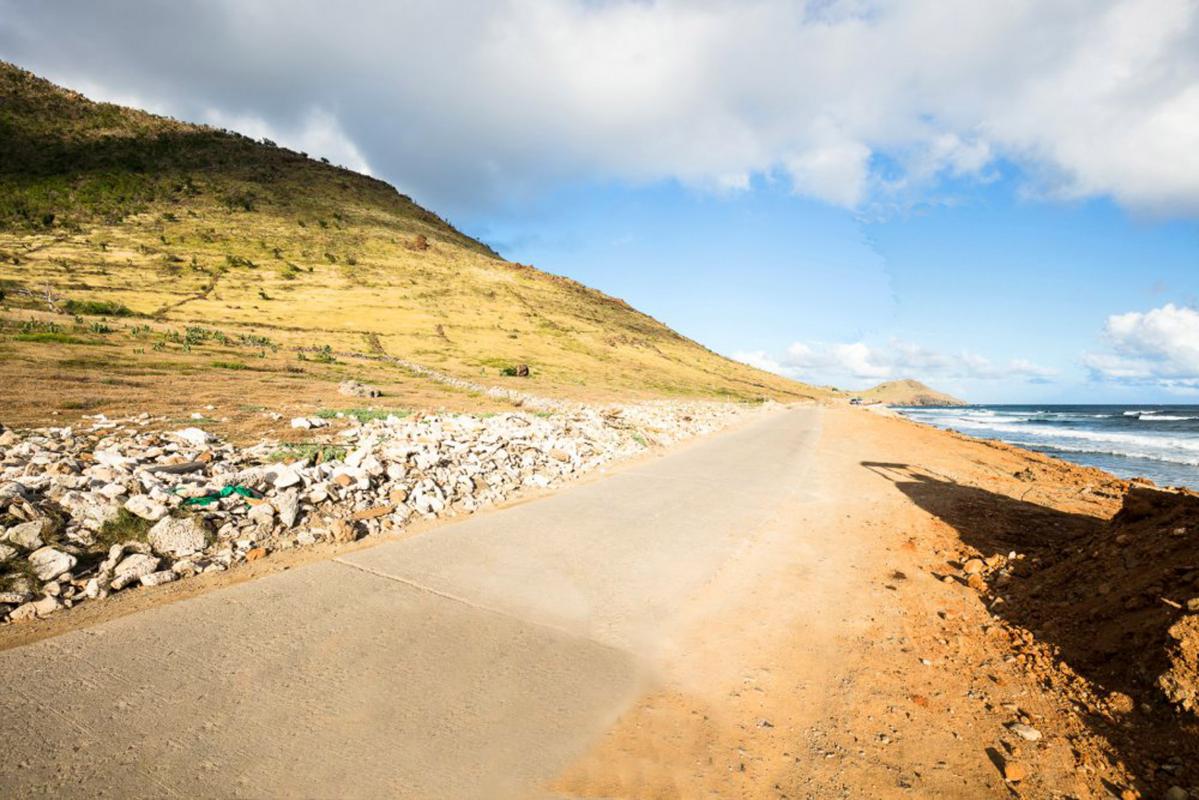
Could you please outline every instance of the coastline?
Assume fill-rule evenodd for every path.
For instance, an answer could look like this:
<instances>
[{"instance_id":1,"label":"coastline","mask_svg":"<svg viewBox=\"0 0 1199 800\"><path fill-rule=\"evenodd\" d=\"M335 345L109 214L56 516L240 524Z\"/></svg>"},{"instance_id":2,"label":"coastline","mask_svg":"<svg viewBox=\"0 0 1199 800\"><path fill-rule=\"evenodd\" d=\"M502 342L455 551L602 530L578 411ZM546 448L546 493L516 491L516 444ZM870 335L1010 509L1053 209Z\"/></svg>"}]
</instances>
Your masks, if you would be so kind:
<instances>
[{"instance_id":1,"label":"coastline","mask_svg":"<svg viewBox=\"0 0 1199 800\"><path fill-rule=\"evenodd\" d=\"M678 644L680 661L664 670L660 687L647 693L550 788L566 796L837 796L847 790L871 797L1011 797L1015 786L1021 796L1147 797L1199 782L1199 746L1191 726L1153 685L1132 680L1139 668L1156 669L1167 653L1169 629L1184 613L1161 602L1123 616L1126 599L1112 558L1122 555L1109 530L1133 484L1106 473L1004 443L946 431L894 415L830 406L807 490L821 501L794 512L795 528L815 532L824 552L781 553L749 599L717 612ZM811 582L830 581L846 600L831 622L809 614L804 598ZM1121 612L1078 621L1056 598L1085 606L1087 591ZM1127 580L1136 592L1187 557L1173 551ZM835 640L820 671L812 673L810 653L824 634ZM718 663L753 665L746 674L721 673ZM1108 660L1129 668L1118 675L1103 669ZM1088 639L1105 642L1102 654L1087 650ZM1119 635L1136 631L1134 643L1120 647ZM1034 729L1035 742L1012 733ZM1178 547L1194 549L1186 538L1170 540Z\"/></svg>"},{"instance_id":2,"label":"coastline","mask_svg":"<svg viewBox=\"0 0 1199 800\"><path fill-rule=\"evenodd\" d=\"M1199 490L1199 406L1179 404L1164 405L1060 404L996 404L959 407L897 407L892 411L915 421L979 438L995 439L1077 464L1100 468L1125 480L1144 479L1159 485Z\"/></svg>"},{"instance_id":3,"label":"coastline","mask_svg":"<svg viewBox=\"0 0 1199 800\"><path fill-rule=\"evenodd\" d=\"M806 470L797 471L793 495L780 498L766 530L745 532L745 542L690 603L687 623L669 642L644 688L601 734L549 783L550 791L564 796L835 796L848 788L871 797L1010 797L1014 785L1023 796L1103 797L1113 785L1127 797L1162 796L1167 788L1199 784L1199 741L1192 721L1152 680L1171 664L1168 632L1183 620L1192 578L1173 572L1199 555L1190 535L1173 535L1178 526L1199 533L1199 506L1181 509L1144 507L1141 519L1129 519L1129 499L1139 491L1173 500L1193 495L1146 490L1114 476L997 441L980 439L900 417L826 405ZM345 546L286 553L229 571L136 592L26 625L8 627L10 647L126 615L369 546L381 537ZM725 435L722 431L595 470L572 484L586 484ZM428 521L402 535L438 536L443 523ZM727 430L790 413L746 414ZM480 513L497 513L535 498L525 496Z\"/></svg>"}]
</instances>

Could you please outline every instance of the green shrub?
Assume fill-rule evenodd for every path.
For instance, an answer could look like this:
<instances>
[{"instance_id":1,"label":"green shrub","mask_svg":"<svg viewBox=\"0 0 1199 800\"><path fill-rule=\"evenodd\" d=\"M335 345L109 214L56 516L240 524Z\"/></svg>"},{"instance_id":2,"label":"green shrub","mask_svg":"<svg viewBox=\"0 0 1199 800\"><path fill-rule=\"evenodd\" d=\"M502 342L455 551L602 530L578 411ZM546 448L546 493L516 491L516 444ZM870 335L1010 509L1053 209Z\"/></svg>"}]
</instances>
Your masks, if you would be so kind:
<instances>
[{"instance_id":1,"label":"green shrub","mask_svg":"<svg viewBox=\"0 0 1199 800\"><path fill-rule=\"evenodd\" d=\"M93 397L88 399L74 400L63 402L58 408L65 410L87 410L102 406L102 401Z\"/></svg>"},{"instance_id":2,"label":"green shrub","mask_svg":"<svg viewBox=\"0 0 1199 800\"><path fill-rule=\"evenodd\" d=\"M267 337L250 334L242 334L238 336L238 343L248 346L262 348L269 348L273 351L278 350L278 345Z\"/></svg>"},{"instance_id":3,"label":"green shrub","mask_svg":"<svg viewBox=\"0 0 1199 800\"><path fill-rule=\"evenodd\" d=\"M346 448L320 443L293 443L283 445L269 456L269 460L273 462L292 462L296 461L307 462L317 461L322 462L344 459L347 453Z\"/></svg>"},{"instance_id":4,"label":"green shrub","mask_svg":"<svg viewBox=\"0 0 1199 800\"><path fill-rule=\"evenodd\" d=\"M234 191L226 194L222 199L223 204L231 211L239 211L252 212L256 209L257 197L253 192L247 191Z\"/></svg>"},{"instance_id":5,"label":"green shrub","mask_svg":"<svg viewBox=\"0 0 1199 800\"><path fill-rule=\"evenodd\" d=\"M124 305L115 301L81 300L68 299L62 306L63 310L67 313L79 315L85 314L99 316L125 317L134 316L135 312Z\"/></svg>"},{"instance_id":6,"label":"green shrub","mask_svg":"<svg viewBox=\"0 0 1199 800\"><path fill-rule=\"evenodd\" d=\"M385 419L390 416L401 418L408 416L413 412L405 409L350 408L352 409L321 409L316 412L316 416L325 419L336 418L338 414L363 422L378 419Z\"/></svg>"},{"instance_id":7,"label":"green shrub","mask_svg":"<svg viewBox=\"0 0 1199 800\"><path fill-rule=\"evenodd\" d=\"M145 541L146 535L154 523L131 513L124 508L120 508L115 517L108 520L102 525L96 537L96 543L108 547L130 541Z\"/></svg>"}]
</instances>

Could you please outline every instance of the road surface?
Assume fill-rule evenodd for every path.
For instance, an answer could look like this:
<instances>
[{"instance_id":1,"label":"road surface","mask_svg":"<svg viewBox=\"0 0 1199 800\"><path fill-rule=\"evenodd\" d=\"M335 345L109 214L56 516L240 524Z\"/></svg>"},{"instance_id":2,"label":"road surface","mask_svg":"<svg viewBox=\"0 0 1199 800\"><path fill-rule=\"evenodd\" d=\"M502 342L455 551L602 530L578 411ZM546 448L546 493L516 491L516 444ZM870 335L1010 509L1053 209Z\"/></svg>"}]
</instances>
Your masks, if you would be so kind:
<instances>
[{"instance_id":1,"label":"road surface","mask_svg":"<svg viewBox=\"0 0 1199 800\"><path fill-rule=\"evenodd\" d=\"M480 798L547 796L546 786L660 678L662 665L679 660L680 650L751 586L764 565L804 544L795 509L818 500L806 479L823 412L813 407L768 414L744 426L532 502L442 526L416 538L384 544L1 652L0 796L219 797L379 797Z\"/></svg>"}]
</instances>

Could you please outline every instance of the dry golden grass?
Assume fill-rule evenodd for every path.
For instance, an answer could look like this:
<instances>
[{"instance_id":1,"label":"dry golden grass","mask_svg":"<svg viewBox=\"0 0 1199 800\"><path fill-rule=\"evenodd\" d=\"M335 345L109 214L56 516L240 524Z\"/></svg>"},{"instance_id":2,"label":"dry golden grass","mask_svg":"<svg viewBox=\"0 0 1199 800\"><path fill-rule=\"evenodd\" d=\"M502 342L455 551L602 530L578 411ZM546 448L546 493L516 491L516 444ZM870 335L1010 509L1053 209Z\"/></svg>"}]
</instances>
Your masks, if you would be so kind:
<instances>
[{"instance_id":1,"label":"dry golden grass","mask_svg":"<svg viewBox=\"0 0 1199 800\"><path fill-rule=\"evenodd\" d=\"M304 440L311 433L290 429L290 418L353 410L409 412L415 410L487 412L512 409L511 405L478 393L456 389L418 377L387 361L339 357L327 364L311 353L301 362L295 352L207 342L155 351L150 343L163 340L159 331L172 330L166 326L151 326L151 334L131 334L140 321L108 322L108 334L91 333L88 325L63 327L57 339L25 340L20 328L6 327L7 340L0 344L0 403L4 424L22 427L47 424L71 425L83 415L133 416L145 412L166 417L172 426L198 425L232 440L245 443L265 435L292 441ZM382 397L367 399L341 396L337 384L350 378L381 388ZM27 315L46 323L56 318L48 313ZM204 415L199 423L191 418L196 413Z\"/></svg>"},{"instance_id":2,"label":"dry golden grass","mask_svg":"<svg viewBox=\"0 0 1199 800\"><path fill-rule=\"evenodd\" d=\"M479 382L509 382L528 392L583 398L695 397L736 400L821 398L828 393L722 358L618 300L572 281L505 261L380 182L266 144L89 101L1 64L0 93L16 111L0 117L0 133L17 133L11 155L38 163L25 171L11 157L0 175L0 275L5 342L0 342L6 389L5 419L36 419L38 408L54 409L65 398L74 402L81 385L105 386L99 372L144 371L146 392L128 391L129 402L160 403L209 383L237 385L237 391L307 397L304 382L325 380L314 371L300 376L277 369L241 371L237 374L192 357L180 341L157 341L158 350L129 341L84 346L46 337L39 341L17 338L16 324L58 310L83 311L82 319L58 312L57 325L84 330L97 318L87 304L106 303L134 314L119 320L122 329L149 323L154 337L195 326L218 330L229 340L265 336L274 345L262 363L294 363L301 348L394 355ZM531 367L529 378L505 378L502 371L520 363ZM159 368L168 357L187 361L189 368ZM37 161L45 149L59 154L54 160ZM86 352L109 362L98 370Z\"/></svg>"}]
</instances>

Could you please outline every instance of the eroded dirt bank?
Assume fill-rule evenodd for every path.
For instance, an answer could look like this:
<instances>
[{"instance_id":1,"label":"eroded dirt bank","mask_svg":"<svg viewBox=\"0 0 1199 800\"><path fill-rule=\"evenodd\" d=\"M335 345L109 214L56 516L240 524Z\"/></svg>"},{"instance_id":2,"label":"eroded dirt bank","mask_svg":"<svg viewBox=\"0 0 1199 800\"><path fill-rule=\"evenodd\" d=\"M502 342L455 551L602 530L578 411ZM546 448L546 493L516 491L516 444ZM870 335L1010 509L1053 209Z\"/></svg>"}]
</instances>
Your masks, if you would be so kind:
<instances>
[{"instance_id":1,"label":"eroded dirt bank","mask_svg":"<svg viewBox=\"0 0 1199 800\"><path fill-rule=\"evenodd\" d=\"M746 591L730 593L716 583L692 631L679 640L657 690L642 697L592 749L559 777L553 791L568 797L1172 797L1199 797L1199 727L1179 704L1194 703L1196 640L1187 601L1199 593L1199 503L1190 495L1166 494L1005 445L979 441L868 412L828 411L803 502L787 504L787 530Z\"/></svg>"}]
</instances>

